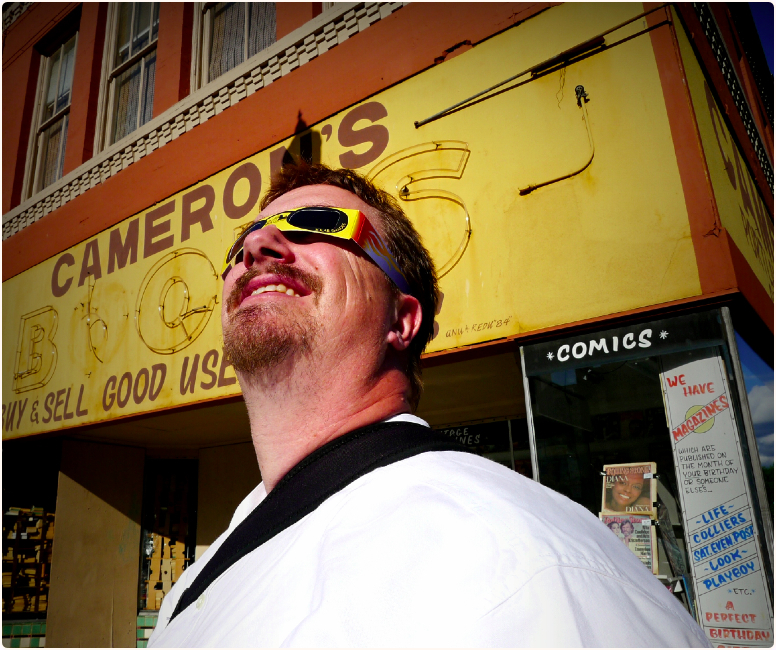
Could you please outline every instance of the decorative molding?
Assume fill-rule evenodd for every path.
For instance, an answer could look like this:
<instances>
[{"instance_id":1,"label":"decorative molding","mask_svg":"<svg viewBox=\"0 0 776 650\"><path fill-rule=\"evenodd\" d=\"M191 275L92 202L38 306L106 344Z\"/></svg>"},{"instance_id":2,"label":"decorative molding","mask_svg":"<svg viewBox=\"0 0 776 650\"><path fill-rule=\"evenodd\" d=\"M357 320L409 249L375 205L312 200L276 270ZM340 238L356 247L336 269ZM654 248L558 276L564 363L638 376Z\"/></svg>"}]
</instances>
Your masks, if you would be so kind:
<instances>
[{"instance_id":1,"label":"decorative molding","mask_svg":"<svg viewBox=\"0 0 776 650\"><path fill-rule=\"evenodd\" d=\"M693 3L693 7L721 71L750 141L771 191L774 189L773 169L752 116L727 48L721 36L715 19L707 3Z\"/></svg>"},{"instance_id":2,"label":"decorative molding","mask_svg":"<svg viewBox=\"0 0 776 650\"><path fill-rule=\"evenodd\" d=\"M402 2L378 3L338 3L301 27L250 59L193 93L122 140L116 143L4 215L2 219L2 235L5 240L36 221L180 136L299 67L305 64L396 11L403 6Z\"/></svg>"},{"instance_id":3,"label":"decorative molding","mask_svg":"<svg viewBox=\"0 0 776 650\"><path fill-rule=\"evenodd\" d=\"M31 6L33 2L14 2L12 3L8 3L3 7L2 26L2 30L4 34L10 26L21 16L23 12Z\"/></svg>"}]
</instances>

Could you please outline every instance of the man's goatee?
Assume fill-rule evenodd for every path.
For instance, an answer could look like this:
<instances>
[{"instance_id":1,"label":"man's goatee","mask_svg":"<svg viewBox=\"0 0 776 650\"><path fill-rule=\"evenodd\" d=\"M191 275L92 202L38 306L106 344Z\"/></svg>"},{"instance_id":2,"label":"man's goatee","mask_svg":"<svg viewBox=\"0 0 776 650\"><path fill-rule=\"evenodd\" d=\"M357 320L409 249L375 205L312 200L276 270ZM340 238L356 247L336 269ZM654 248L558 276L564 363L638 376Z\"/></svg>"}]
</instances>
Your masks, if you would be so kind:
<instances>
[{"instance_id":1,"label":"man's goatee","mask_svg":"<svg viewBox=\"0 0 776 650\"><path fill-rule=\"evenodd\" d=\"M308 352L317 327L308 318L287 322L291 319L273 304L249 305L230 314L223 329L224 345L224 353L237 372L246 377L275 367L287 359L292 352L303 354Z\"/></svg>"},{"instance_id":2,"label":"man's goatee","mask_svg":"<svg viewBox=\"0 0 776 650\"><path fill-rule=\"evenodd\" d=\"M294 314L291 301L286 304L283 298L269 302L253 303L240 308L243 292L253 278L268 274L291 278L301 283L310 291L316 305L322 288L322 283L319 277L295 267L273 262L261 269L253 268L246 271L236 282L228 298L227 307L227 318L223 329L224 353L235 369L245 377L276 367L292 353L305 354L309 351L318 325L308 313Z\"/></svg>"}]
</instances>

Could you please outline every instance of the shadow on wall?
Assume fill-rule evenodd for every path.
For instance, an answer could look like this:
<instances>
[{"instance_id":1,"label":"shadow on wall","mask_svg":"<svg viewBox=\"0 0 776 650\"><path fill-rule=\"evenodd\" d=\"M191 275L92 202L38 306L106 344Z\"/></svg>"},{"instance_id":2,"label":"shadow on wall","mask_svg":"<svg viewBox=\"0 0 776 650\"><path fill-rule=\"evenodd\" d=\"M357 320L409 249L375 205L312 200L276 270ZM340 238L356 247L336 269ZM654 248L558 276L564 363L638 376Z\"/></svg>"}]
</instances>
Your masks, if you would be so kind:
<instances>
[{"instance_id":1,"label":"shadow on wall","mask_svg":"<svg viewBox=\"0 0 776 650\"><path fill-rule=\"evenodd\" d=\"M252 443L244 443L200 449L199 460L198 496L196 534L196 557L200 558L202 554L228 526L236 508L240 503L260 482L261 478L255 452Z\"/></svg>"},{"instance_id":2,"label":"shadow on wall","mask_svg":"<svg viewBox=\"0 0 776 650\"><path fill-rule=\"evenodd\" d=\"M320 133L314 130L309 130L300 110L298 114L298 120L294 132L294 137L287 147L281 146L270 152L270 165L271 175L274 176L283 166L297 164L291 152L298 151L299 158L309 163L317 163L321 161L321 148L322 142Z\"/></svg>"},{"instance_id":3,"label":"shadow on wall","mask_svg":"<svg viewBox=\"0 0 776 650\"><path fill-rule=\"evenodd\" d=\"M142 493L145 449L75 440L63 440L57 500L56 533L54 541L47 625L47 646L133 647L135 643ZM82 611L89 611L88 618L81 615Z\"/></svg>"},{"instance_id":4,"label":"shadow on wall","mask_svg":"<svg viewBox=\"0 0 776 650\"><path fill-rule=\"evenodd\" d=\"M48 512L54 512L56 507L57 487L62 449L61 438L36 436L27 438L3 441L2 477L2 503L6 510L10 507L19 507L23 508L42 507Z\"/></svg>"},{"instance_id":5,"label":"shadow on wall","mask_svg":"<svg viewBox=\"0 0 776 650\"><path fill-rule=\"evenodd\" d=\"M65 440L62 444L61 474L59 484L61 489L65 477L79 486L83 490L78 499L87 499L84 503L62 504L61 494L57 506L75 507L80 510L80 506L95 507L86 502L95 501L139 526L141 516L143 475L145 451L139 448L74 440Z\"/></svg>"}]
</instances>

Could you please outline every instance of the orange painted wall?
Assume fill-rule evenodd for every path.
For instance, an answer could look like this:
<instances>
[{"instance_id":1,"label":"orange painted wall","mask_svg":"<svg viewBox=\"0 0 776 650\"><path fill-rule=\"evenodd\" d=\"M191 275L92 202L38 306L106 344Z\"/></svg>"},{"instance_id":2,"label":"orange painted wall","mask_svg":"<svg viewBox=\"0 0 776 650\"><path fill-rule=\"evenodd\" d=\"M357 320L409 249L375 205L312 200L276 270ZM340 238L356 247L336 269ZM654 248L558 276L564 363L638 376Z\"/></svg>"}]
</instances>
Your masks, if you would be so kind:
<instances>
[{"instance_id":1,"label":"orange painted wall","mask_svg":"<svg viewBox=\"0 0 776 650\"><path fill-rule=\"evenodd\" d=\"M98 104L101 69L107 13L107 3L85 3L82 9L73 81L73 100L71 108L65 156L64 174L68 173L88 160L92 157Z\"/></svg>"},{"instance_id":2,"label":"orange painted wall","mask_svg":"<svg viewBox=\"0 0 776 650\"><path fill-rule=\"evenodd\" d=\"M160 10L153 113L154 118L187 96L190 91L190 75L192 40L193 3L171 3L161 3Z\"/></svg>"},{"instance_id":3,"label":"orange painted wall","mask_svg":"<svg viewBox=\"0 0 776 650\"><path fill-rule=\"evenodd\" d=\"M761 195L771 215L774 215L774 196L767 183L750 140L727 85L711 48L703 35L703 29L692 7L681 3L675 6L686 26L688 35L696 48L704 69L710 81L710 85L715 89L722 112L729 124L746 159L747 163L760 190ZM725 39L725 20L720 25L721 34ZM740 74L740 66L737 61L732 61L737 70ZM734 51L731 43L729 47ZM716 6L712 2L711 7Z\"/></svg>"},{"instance_id":4,"label":"orange painted wall","mask_svg":"<svg viewBox=\"0 0 776 650\"><path fill-rule=\"evenodd\" d=\"M703 151L678 47L670 25L665 25L652 31L650 35L657 63L687 208L702 290L705 295L736 287L736 281L729 250L724 239L719 236L720 227L716 203L707 170L707 165ZM662 9L647 16L648 25L656 25L667 18L666 10ZM658 3L645 3L646 11L656 7Z\"/></svg>"},{"instance_id":5,"label":"orange painted wall","mask_svg":"<svg viewBox=\"0 0 776 650\"><path fill-rule=\"evenodd\" d=\"M33 48L36 43L73 9L77 7L77 3L36 3L19 17L4 34L2 71L3 75L2 92L3 116L2 123L3 159L2 212L6 213L20 202L29 135L39 68L40 56Z\"/></svg>"},{"instance_id":6,"label":"orange painted wall","mask_svg":"<svg viewBox=\"0 0 776 650\"><path fill-rule=\"evenodd\" d=\"M747 60L743 52L743 47L733 27L729 9L725 3L711 3L709 7L714 15L722 37L726 43L728 51L731 57L731 61L741 82L741 90L745 95L751 107L756 107L750 113L764 137L763 145L773 160L773 128L765 116L765 107L762 99L756 89L756 83Z\"/></svg>"},{"instance_id":7,"label":"orange painted wall","mask_svg":"<svg viewBox=\"0 0 776 650\"><path fill-rule=\"evenodd\" d=\"M36 85L40 61L40 55L30 47L15 62L13 66L3 72L3 119L2 123L3 151L3 209L4 213L20 202L31 121L35 97Z\"/></svg>"},{"instance_id":8,"label":"orange painted wall","mask_svg":"<svg viewBox=\"0 0 776 650\"><path fill-rule=\"evenodd\" d=\"M650 34L657 63L689 218L691 233L702 290L705 295L724 293L731 290L741 291L766 325L773 331L773 304L735 244L721 225L713 189L707 171L707 164L688 89L685 80L685 73L673 28L666 25L653 30ZM661 9L647 17L648 24L653 27L667 18L666 9ZM658 3L645 3L646 10L659 6Z\"/></svg>"},{"instance_id":9,"label":"orange painted wall","mask_svg":"<svg viewBox=\"0 0 776 650\"><path fill-rule=\"evenodd\" d=\"M33 47L40 40L60 21L74 9L78 7L78 3L51 2L53 3L37 3L25 11L9 28L4 36L3 53L3 73L20 56L29 48Z\"/></svg>"},{"instance_id":10,"label":"orange painted wall","mask_svg":"<svg viewBox=\"0 0 776 650\"><path fill-rule=\"evenodd\" d=\"M322 7L322 3L299 2L278 2L276 5L276 39L280 39L293 31L321 13Z\"/></svg>"},{"instance_id":11,"label":"orange painted wall","mask_svg":"<svg viewBox=\"0 0 776 650\"><path fill-rule=\"evenodd\" d=\"M429 67L451 47L466 40L475 44L547 8L549 3L451 3L442 9L435 3L419 3L406 6L312 61L290 73L137 162L3 242L3 281L228 166L293 134L300 110L307 124L314 123L385 88Z\"/></svg>"},{"instance_id":12,"label":"orange painted wall","mask_svg":"<svg viewBox=\"0 0 776 650\"><path fill-rule=\"evenodd\" d=\"M735 272L737 286L748 302L772 333L774 332L774 307L773 302L731 237L723 230L722 234L730 252L730 256Z\"/></svg>"}]
</instances>

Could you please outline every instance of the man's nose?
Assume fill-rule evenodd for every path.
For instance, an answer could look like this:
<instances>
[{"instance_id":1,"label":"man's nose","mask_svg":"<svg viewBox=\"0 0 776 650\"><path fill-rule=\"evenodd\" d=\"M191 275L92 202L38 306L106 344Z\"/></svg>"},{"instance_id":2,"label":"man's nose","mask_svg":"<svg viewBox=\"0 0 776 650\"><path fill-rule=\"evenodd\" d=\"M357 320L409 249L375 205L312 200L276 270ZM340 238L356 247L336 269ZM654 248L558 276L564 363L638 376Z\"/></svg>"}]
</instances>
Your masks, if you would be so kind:
<instances>
[{"instance_id":1,"label":"man's nose","mask_svg":"<svg viewBox=\"0 0 776 650\"><path fill-rule=\"evenodd\" d=\"M244 243L243 250L243 262L246 268L270 259L290 264L295 260L293 249L289 241L282 232L274 225L268 225L249 234Z\"/></svg>"}]
</instances>

